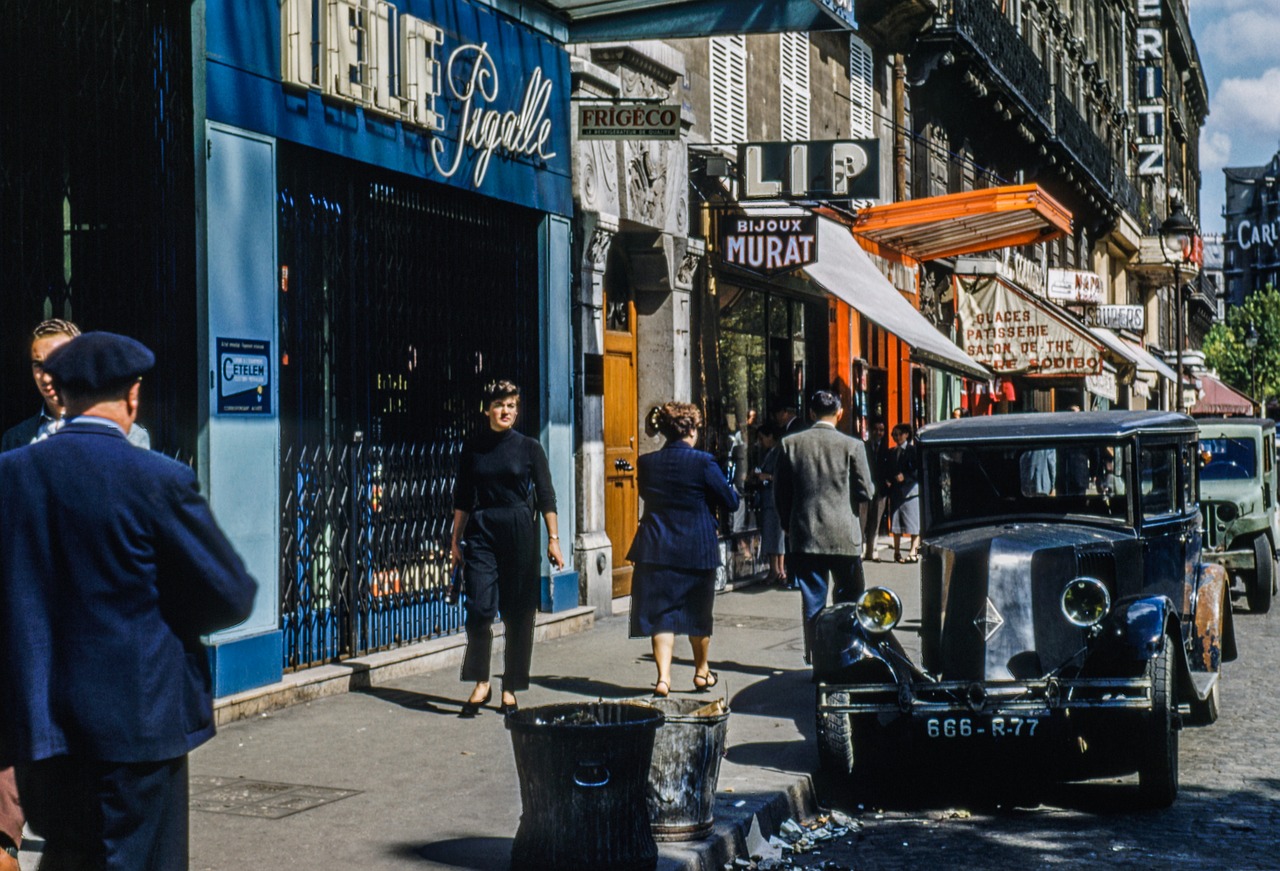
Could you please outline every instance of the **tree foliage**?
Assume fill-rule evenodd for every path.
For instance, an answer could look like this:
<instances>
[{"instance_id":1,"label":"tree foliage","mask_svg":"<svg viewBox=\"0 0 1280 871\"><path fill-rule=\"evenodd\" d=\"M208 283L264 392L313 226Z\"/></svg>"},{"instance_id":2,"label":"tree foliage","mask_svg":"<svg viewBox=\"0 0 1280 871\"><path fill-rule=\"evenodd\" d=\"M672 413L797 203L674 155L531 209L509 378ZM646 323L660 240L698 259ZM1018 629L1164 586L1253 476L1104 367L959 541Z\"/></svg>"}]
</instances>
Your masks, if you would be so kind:
<instances>
[{"instance_id":1,"label":"tree foliage","mask_svg":"<svg viewBox=\"0 0 1280 871\"><path fill-rule=\"evenodd\" d=\"M1268 398L1280 397L1280 289L1268 284L1265 289L1255 292L1247 297L1242 305L1227 307L1225 321L1214 324L1205 337L1202 348L1208 365L1228 384L1248 395L1252 395L1254 384L1258 395L1252 398L1265 404ZM1259 335L1256 349L1251 351L1245 344L1245 337L1251 322Z\"/></svg>"}]
</instances>

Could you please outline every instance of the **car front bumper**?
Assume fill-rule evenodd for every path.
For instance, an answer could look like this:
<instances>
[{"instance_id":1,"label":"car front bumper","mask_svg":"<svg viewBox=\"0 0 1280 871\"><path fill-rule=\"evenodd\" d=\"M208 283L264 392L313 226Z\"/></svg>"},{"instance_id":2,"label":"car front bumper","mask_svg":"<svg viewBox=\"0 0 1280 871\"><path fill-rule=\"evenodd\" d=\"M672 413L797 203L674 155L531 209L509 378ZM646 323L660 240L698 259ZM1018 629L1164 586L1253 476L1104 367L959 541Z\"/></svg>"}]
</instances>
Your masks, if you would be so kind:
<instances>
[{"instance_id":1,"label":"car front bumper","mask_svg":"<svg viewBox=\"0 0 1280 871\"><path fill-rule=\"evenodd\" d=\"M817 711L830 714L897 714L912 717L931 717L947 715L1005 715L1044 716L1056 711L1093 709L1142 711L1151 709L1151 682L1145 677L1126 678L1046 679L1041 680L988 682L976 681L949 681L929 682L917 680L895 684L848 684L818 683Z\"/></svg>"}]
</instances>

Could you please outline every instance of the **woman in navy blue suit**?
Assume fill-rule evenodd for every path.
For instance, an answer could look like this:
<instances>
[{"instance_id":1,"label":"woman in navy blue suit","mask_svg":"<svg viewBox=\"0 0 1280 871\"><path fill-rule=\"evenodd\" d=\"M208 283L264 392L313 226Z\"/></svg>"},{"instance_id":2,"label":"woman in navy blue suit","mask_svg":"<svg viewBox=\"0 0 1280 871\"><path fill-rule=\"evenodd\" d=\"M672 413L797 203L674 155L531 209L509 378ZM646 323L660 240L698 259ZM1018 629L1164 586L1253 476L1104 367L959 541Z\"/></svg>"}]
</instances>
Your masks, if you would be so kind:
<instances>
[{"instance_id":1,"label":"woman in navy blue suit","mask_svg":"<svg viewBox=\"0 0 1280 871\"><path fill-rule=\"evenodd\" d=\"M668 440L662 449L638 458L638 483L645 510L627 558L635 563L632 582L631 637L650 637L659 675L653 695L665 698L671 689L671 666L676 633L689 636L695 666L694 687L705 692L718 682L709 666L709 644L712 631L715 572L720 562L714 505L735 511L739 498L710 454L694 449L702 422L699 408L689 403L669 402L655 410L657 428Z\"/></svg>"}]
</instances>

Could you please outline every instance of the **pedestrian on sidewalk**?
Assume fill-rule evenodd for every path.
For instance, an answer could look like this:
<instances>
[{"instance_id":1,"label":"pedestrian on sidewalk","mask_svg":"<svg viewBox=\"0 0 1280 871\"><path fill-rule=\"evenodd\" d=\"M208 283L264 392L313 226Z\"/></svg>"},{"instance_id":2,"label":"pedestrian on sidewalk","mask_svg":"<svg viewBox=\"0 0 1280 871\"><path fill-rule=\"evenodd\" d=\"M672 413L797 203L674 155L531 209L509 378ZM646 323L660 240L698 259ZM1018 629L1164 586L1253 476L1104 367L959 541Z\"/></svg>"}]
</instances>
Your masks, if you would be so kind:
<instances>
[{"instance_id":1,"label":"pedestrian on sidewalk","mask_svg":"<svg viewBox=\"0 0 1280 871\"><path fill-rule=\"evenodd\" d=\"M0 456L0 585L0 693L6 707L0 722L0 765L12 764L28 823L45 841L42 868L179 871L188 867L188 753L213 736L211 676L201 637L245 620L252 608L256 585L214 520L189 467L131 445L126 437L138 414L140 379L155 363L151 351L131 338L91 331L62 345L41 362L65 409L65 423L51 436Z\"/></svg>"},{"instance_id":2,"label":"pedestrian on sidewalk","mask_svg":"<svg viewBox=\"0 0 1280 871\"><path fill-rule=\"evenodd\" d=\"M835 603L854 601L865 587L861 556L863 547L858 505L869 500L874 491L863 442L835 429L844 411L839 396L827 390L817 390L809 401L814 424L808 429L784 437L775 483L775 495L780 519L787 534L787 565L801 592L805 640L805 661L809 662L813 620L826 605L830 575Z\"/></svg>"},{"instance_id":3,"label":"pedestrian on sidewalk","mask_svg":"<svg viewBox=\"0 0 1280 871\"><path fill-rule=\"evenodd\" d=\"M886 476L890 460L891 451L884 420L872 420L869 436L864 445L874 488L873 497L860 507L865 549L864 560L879 561L876 552L877 538L885 518L890 486Z\"/></svg>"},{"instance_id":4,"label":"pedestrian on sidewalk","mask_svg":"<svg viewBox=\"0 0 1280 871\"><path fill-rule=\"evenodd\" d=\"M900 423L891 430L896 445L891 454L889 464L889 500L891 516L890 521L895 562L918 562L918 547L920 527L918 479L918 460L917 447L911 426L905 423ZM908 554L905 558L900 554L901 540L905 534L909 540Z\"/></svg>"},{"instance_id":5,"label":"pedestrian on sidewalk","mask_svg":"<svg viewBox=\"0 0 1280 871\"><path fill-rule=\"evenodd\" d=\"M547 556L554 570L564 565L560 547L555 494L545 453L539 441L514 431L519 412L520 388L511 381L499 380L487 384L482 395L482 409L488 424L463 446L455 486L451 557L454 567L464 563L463 541L466 545L464 576L467 645L460 679L476 683L460 714L472 718L492 697L490 670L493 622L500 612L506 630L500 713L507 714L518 710L517 693L528 689L535 624L535 613L540 597L539 535L535 515L541 513L548 536Z\"/></svg>"},{"instance_id":6,"label":"pedestrian on sidewalk","mask_svg":"<svg viewBox=\"0 0 1280 871\"><path fill-rule=\"evenodd\" d=\"M715 506L733 512L739 504L738 495L710 454L695 448L702 423L700 409L689 403L672 401L659 407L654 417L658 431L667 439L664 448L639 457L637 476L644 512L627 558L634 563L629 631L632 638L649 637L658 673L653 695L667 697L672 687L671 668L676 634L687 635L694 659L694 689L705 693L719 681L709 664L709 645L712 632L715 572L720 564Z\"/></svg>"},{"instance_id":7,"label":"pedestrian on sidewalk","mask_svg":"<svg viewBox=\"0 0 1280 871\"><path fill-rule=\"evenodd\" d=\"M778 515L773 485L781 450L779 445L780 428L769 420L757 427L756 431L763 454L758 465L754 471L753 478L759 505L759 518L761 537L761 551L769 562L769 581L782 584L787 584L785 557L785 535Z\"/></svg>"}]
</instances>

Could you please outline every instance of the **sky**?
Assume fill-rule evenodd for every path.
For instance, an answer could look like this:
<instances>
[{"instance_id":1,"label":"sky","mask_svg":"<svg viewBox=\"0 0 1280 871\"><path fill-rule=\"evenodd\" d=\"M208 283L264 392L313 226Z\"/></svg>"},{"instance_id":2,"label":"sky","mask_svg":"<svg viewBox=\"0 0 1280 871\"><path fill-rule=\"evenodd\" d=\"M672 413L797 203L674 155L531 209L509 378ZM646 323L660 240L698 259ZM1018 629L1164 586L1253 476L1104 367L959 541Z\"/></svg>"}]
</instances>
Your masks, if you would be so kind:
<instances>
[{"instance_id":1,"label":"sky","mask_svg":"<svg viewBox=\"0 0 1280 871\"><path fill-rule=\"evenodd\" d=\"M1200 162L1202 177L1201 202L1201 232L1224 232L1225 222L1221 216L1225 193L1224 166L1258 166L1267 163L1280 148L1280 0L1190 0L1189 19L1208 87L1210 112L1201 134Z\"/></svg>"}]
</instances>

